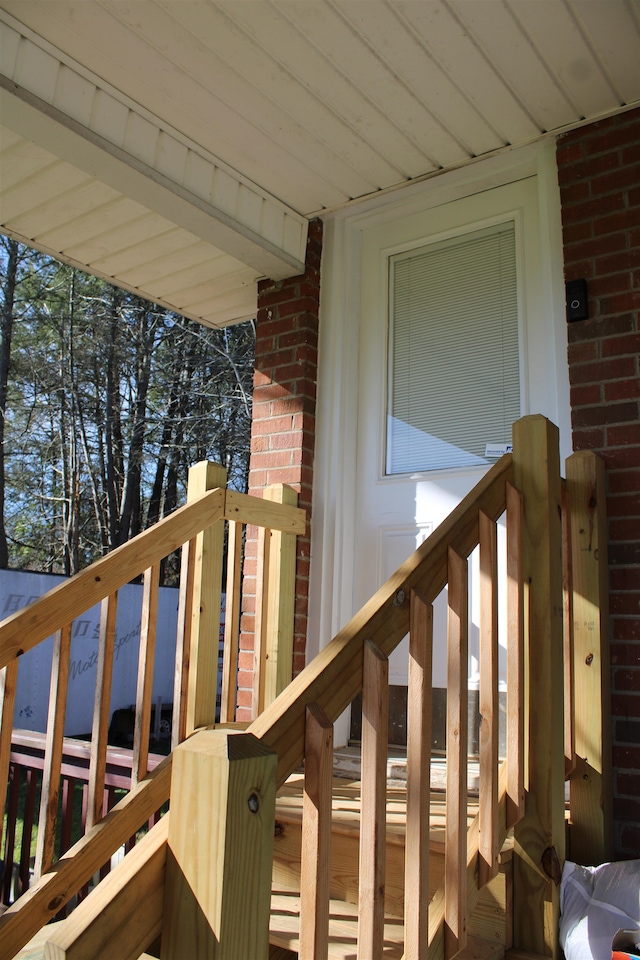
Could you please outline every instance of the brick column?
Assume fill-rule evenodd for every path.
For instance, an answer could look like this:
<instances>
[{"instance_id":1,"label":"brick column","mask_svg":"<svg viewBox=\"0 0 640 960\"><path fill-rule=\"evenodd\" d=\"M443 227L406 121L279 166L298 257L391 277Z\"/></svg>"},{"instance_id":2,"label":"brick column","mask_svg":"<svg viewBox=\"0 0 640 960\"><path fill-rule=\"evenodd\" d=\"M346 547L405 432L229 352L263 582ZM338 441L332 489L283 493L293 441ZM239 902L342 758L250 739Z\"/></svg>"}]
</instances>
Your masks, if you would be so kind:
<instances>
[{"instance_id":1,"label":"brick column","mask_svg":"<svg viewBox=\"0 0 640 960\"><path fill-rule=\"evenodd\" d=\"M617 857L637 855L640 848L640 326L640 110L635 110L583 127L559 138L557 154L562 210L566 280L587 278L589 299L589 320L570 323L568 329L572 419L574 449L593 449L606 461L611 635L615 845Z\"/></svg>"},{"instance_id":2,"label":"brick column","mask_svg":"<svg viewBox=\"0 0 640 960\"><path fill-rule=\"evenodd\" d=\"M304 668L307 628L310 552L310 527L315 436L315 420L322 222L316 219L309 226L305 274L285 281L262 280L258 286L258 297L249 492L258 495L266 485L281 482L293 486L298 493L298 505L307 511L307 534L297 542L293 670L294 676ZM255 598L256 551L255 530L247 536L243 585L243 609L240 645L237 720L250 719Z\"/></svg>"}]
</instances>

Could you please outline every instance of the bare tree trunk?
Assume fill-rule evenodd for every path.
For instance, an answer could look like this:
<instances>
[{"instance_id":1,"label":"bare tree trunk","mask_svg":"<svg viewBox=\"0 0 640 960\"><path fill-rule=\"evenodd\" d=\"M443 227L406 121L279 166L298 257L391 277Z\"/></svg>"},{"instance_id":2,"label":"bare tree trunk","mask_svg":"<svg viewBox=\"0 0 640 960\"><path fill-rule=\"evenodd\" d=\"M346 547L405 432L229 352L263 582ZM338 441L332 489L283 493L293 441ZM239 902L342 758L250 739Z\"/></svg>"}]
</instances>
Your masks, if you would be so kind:
<instances>
[{"instance_id":1,"label":"bare tree trunk","mask_svg":"<svg viewBox=\"0 0 640 960\"><path fill-rule=\"evenodd\" d=\"M7 240L8 258L1 318L0 357L0 568L6 569L8 565L8 548L5 523L5 418L10 368L12 335L14 317L13 313L19 254L18 243L12 240Z\"/></svg>"},{"instance_id":2,"label":"bare tree trunk","mask_svg":"<svg viewBox=\"0 0 640 960\"><path fill-rule=\"evenodd\" d=\"M110 305L110 333L108 349L106 385L106 427L105 431L106 449L106 486L109 524L109 546L112 548L119 544L119 507L122 472L122 438L119 403L119 366L117 358L118 314L119 292L113 289Z\"/></svg>"},{"instance_id":3,"label":"bare tree trunk","mask_svg":"<svg viewBox=\"0 0 640 960\"><path fill-rule=\"evenodd\" d=\"M77 445L76 400L74 350L74 333L76 289L76 272L74 268L71 273L71 281L69 289L69 307L68 326L65 331L64 318L61 322L61 380L60 384L61 406L61 438L64 484L63 538L64 548L64 568L67 575L75 574L80 568L79 540L80 518L80 482Z\"/></svg>"},{"instance_id":4,"label":"bare tree trunk","mask_svg":"<svg viewBox=\"0 0 640 960\"><path fill-rule=\"evenodd\" d=\"M140 506L141 502L140 490L146 425L147 401L150 379L155 324L148 311L143 310L139 319L136 364L136 397L133 422L120 520L119 543L123 543L140 532L141 526Z\"/></svg>"}]
</instances>

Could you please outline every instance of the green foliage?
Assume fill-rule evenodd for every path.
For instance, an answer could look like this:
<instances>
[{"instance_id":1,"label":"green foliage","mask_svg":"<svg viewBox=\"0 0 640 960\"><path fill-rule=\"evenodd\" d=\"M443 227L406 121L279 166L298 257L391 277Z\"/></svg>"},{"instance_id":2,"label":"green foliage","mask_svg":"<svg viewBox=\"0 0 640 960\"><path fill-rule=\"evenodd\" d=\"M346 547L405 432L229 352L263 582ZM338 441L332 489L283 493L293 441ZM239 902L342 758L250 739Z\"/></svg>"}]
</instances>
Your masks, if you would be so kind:
<instances>
[{"instance_id":1,"label":"green foliage","mask_svg":"<svg viewBox=\"0 0 640 960\"><path fill-rule=\"evenodd\" d=\"M72 574L177 507L185 498L188 466L204 458L226 465L231 487L246 490L249 453L254 342L252 322L214 331L170 312L13 241L0 236L0 290L4 299L0 352L7 359L4 395L0 381L0 421L4 440L0 462L0 504L10 566Z\"/></svg>"}]
</instances>

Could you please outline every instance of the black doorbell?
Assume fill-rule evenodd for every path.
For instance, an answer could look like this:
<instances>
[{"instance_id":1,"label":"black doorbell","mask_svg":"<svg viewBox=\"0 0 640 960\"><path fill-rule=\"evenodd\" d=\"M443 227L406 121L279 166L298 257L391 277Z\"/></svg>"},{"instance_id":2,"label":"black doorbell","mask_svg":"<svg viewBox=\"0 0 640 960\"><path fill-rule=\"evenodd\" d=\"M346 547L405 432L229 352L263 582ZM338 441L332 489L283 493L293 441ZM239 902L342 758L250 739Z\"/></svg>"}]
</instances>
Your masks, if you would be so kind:
<instances>
[{"instance_id":1,"label":"black doorbell","mask_svg":"<svg viewBox=\"0 0 640 960\"><path fill-rule=\"evenodd\" d=\"M587 284L586 279L579 279L566 282L566 305L567 321L570 322L588 319L588 307Z\"/></svg>"}]
</instances>

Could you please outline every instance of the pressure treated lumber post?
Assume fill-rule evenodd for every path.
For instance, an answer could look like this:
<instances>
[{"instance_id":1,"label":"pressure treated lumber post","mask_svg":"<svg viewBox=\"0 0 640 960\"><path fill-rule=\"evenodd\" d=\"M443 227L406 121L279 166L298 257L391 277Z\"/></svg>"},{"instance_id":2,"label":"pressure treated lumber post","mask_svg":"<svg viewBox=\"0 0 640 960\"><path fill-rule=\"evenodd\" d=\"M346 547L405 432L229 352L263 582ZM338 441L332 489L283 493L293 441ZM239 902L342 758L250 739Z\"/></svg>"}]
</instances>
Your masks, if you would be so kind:
<instances>
[{"instance_id":1,"label":"pressure treated lumber post","mask_svg":"<svg viewBox=\"0 0 640 960\"><path fill-rule=\"evenodd\" d=\"M429 865L430 849L430 776L431 764L433 687L432 682L433 636L433 605L426 602L418 590L411 592L407 712L407 786L405 862L405 891L411 891L411 896L405 896L405 960L418 960L427 956L428 948Z\"/></svg>"},{"instance_id":2,"label":"pressure treated lumber post","mask_svg":"<svg viewBox=\"0 0 640 960\"><path fill-rule=\"evenodd\" d=\"M171 806L167 856L161 960L183 960L188 957L203 960L238 960L245 957L266 960L269 954L269 923L275 808L276 754L251 734L209 730L198 732L174 750L172 771Z\"/></svg>"},{"instance_id":3,"label":"pressure treated lumber post","mask_svg":"<svg viewBox=\"0 0 640 960\"><path fill-rule=\"evenodd\" d=\"M468 784L468 629L468 562L449 546L448 555L448 617L447 640L447 759L445 849L445 957L454 957L467 943L467 806Z\"/></svg>"},{"instance_id":4,"label":"pressure treated lumber post","mask_svg":"<svg viewBox=\"0 0 640 960\"><path fill-rule=\"evenodd\" d=\"M517 421L513 428L513 457L515 486L523 493L524 509L523 542L523 568L525 588L525 675L528 679L525 694L526 719L525 738L527 750L525 816L515 827L514 868L514 948L545 956L558 957L559 881L565 854L564 793L563 624L561 494L557 428L541 416L530 416Z\"/></svg>"},{"instance_id":5,"label":"pressure treated lumber post","mask_svg":"<svg viewBox=\"0 0 640 960\"><path fill-rule=\"evenodd\" d=\"M219 646L224 522L218 521L197 535L196 541L190 646L186 722L186 733L187 737L195 728L215 723ZM189 469L187 501L191 502L206 491L226 486L226 471L223 467L203 460Z\"/></svg>"},{"instance_id":6,"label":"pressure treated lumber post","mask_svg":"<svg viewBox=\"0 0 640 960\"><path fill-rule=\"evenodd\" d=\"M260 710L272 703L292 679L294 618L296 546L295 534L272 530L264 533L270 537L268 573L263 589L267 591L266 612L266 622L263 626L266 656L264 667L264 700ZM295 489L284 484L272 484L263 490L263 499L296 507L298 498Z\"/></svg>"},{"instance_id":7,"label":"pressure treated lumber post","mask_svg":"<svg viewBox=\"0 0 640 960\"><path fill-rule=\"evenodd\" d=\"M361 825L359 859L358 935L357 960L379 960L383 957L386 831L386 767L388 740L388 660L373 641L367 640L364 645L362 707L361 794Z\"/></svg>"},{"instance_id":8,"label":"pressure treated lumber post","mask_svg":"<svg viewBox=\"0 0 640 960\"><path fill-rule=\"evenodd\" d=\"M612 859L612 825L609 638L608 629L608 582L605 474L604 462L590 450L572 454L566 461L566 479L571 508L571 540L573 567L574 689L573 719L576 766L570 779L570 801L571 821L570 834L571 860L586 865L594 865Z\"/></svg>"},{"instance_id":9,"label":"pressure treated lumber post","mask_svg":"<svg viewBox=\"0 0 640 960\"><path fill-rule=\"evenodd\" d=\"M300 883L300 937L299 956L327 960L328 954L331 837L332 780L333 768L333 725L322 709L315 703L306 706L305 743L305 779L303 805Z\"/></svg>"}]
</instances>

